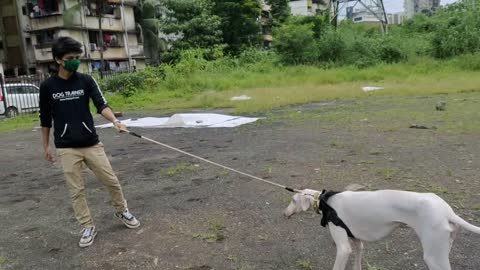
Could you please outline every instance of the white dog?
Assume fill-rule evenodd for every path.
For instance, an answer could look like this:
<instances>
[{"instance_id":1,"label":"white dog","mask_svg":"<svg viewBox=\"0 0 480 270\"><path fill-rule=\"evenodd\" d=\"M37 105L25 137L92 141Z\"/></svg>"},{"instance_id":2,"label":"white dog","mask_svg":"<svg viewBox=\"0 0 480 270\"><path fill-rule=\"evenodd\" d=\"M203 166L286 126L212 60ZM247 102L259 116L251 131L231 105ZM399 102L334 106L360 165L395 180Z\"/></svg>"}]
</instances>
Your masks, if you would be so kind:
<instances>
[{"instance_id":1,"label":"white dog","mask_svg":"<svg viewBox=\"0 0 480 270\"><path fill-rule=\"evenodd\" d=\"M460 226L472 232L480 234L480 228L470 224L458 216L446 202L437 195L430 193L420 193L390 190L370 191L361 191L357 192L347 191L336 194L328 198L329 194L310 189L306 189L294 195L291 202L283 213L288 217L306 210L313 206L318 212L323 214L322 225L328 225L332 238L336 244L337 250L336 258L333 270L345 270L350 253L355 252L354 270L361 270L361 264L363 248L362 241L377 241L387 236L396 228L401 225L405 225L415 230L422 244L425 262L430 270L451 270L449 255L456 233Z\"/></svg>"}]
</instances>

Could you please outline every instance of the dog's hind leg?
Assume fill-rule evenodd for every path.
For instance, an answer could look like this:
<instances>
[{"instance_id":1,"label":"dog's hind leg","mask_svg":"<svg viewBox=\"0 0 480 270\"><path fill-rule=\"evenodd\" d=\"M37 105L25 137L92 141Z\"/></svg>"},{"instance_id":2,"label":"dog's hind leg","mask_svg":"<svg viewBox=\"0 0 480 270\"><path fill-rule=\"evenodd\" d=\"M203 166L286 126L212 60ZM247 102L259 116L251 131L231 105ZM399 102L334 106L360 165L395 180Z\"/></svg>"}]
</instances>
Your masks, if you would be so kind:
<instances>
[{"instance_id":1,"label":"dog's hind leg","mask_svg":"<svg viewBox=\"0 0 480 270\"><path fill-rule=\"evenodd\" d=\"M333 269L334 270L345 270L348 262L349 257L352 252L352 248L347 233L344 229L333 224L329 222L329 229L332 237L336 245L337 250L335 263Z\"/></svg>"},{"instance_id":2,"label":"dog's hind leg","mask_svg":"<svg viewBox=\"0 0 480 270\"><path fill-rule=\"evenodd\" d=\"M354 261L354 265L353 270L360 270L362 269L362 265L363 247L364 249L362 241L356 239L354 240L350 240L351 242L351 244L354 248L355 257Z\"/></svg>"},{"instance_id":3,"label":"dog's hind leg","mask_svg":"<svg viewBox=\"0 0 480 270\"><path fill-rule=\"evenodd\" d=\"M450 251L453 245L454 240L456 239L458 232L460 228L460 226L459 225L450 223L450 227L451 226L453 230L450 235Z\"/></svg>"},{"instance_id":4,"label":"dog's hind leg","mask_svg":"<svg viewBox=\"0 0 480 270\"><path fill-rule=\"evenodd\" d=\"M430 270L451 270L449 259L449 255L451 247L452 240L450 231L442 229L443 230L437 229L437 230L430 228L430 230L424 230L421 235L419 235L422 245L424 253L424 260Z\"/></svg>"}]
</instances>

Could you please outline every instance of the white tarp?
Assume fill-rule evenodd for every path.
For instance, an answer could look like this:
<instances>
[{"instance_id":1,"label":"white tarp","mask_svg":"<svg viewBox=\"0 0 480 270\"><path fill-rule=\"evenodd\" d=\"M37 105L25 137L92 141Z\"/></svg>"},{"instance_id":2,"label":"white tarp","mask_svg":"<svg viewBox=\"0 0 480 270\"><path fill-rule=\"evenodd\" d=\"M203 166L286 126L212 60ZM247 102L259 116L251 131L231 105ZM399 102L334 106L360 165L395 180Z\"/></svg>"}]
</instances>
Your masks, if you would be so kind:
<instances>
[{"instance_id":1,"label":"white tarp","mask_svg":"<svg viewBox=\"0 0 480 270\"><path fill-rule=\"evenodd\" d=\"M385 89L383 87L371 86L364 86L363 88L362 86L362 90L365 92L376 91Z\"/></svg>"},{"instance_id":2,"label":"white tarp","mask_svg":"<svg viewBox=\"0 0 480 270\"><path fill-rule=\"evenodd\" d=\"M193 128L209 128L230 127L234 127L254 122L261 118L252 118L236 116L208 113L199 113L197 114L175 114L170 117L164 117L160 118L154 117L147 117L143 118L122 120L122 122L128 127L157 128L172 128L176 127ZM113 124L109 123L110 124L98 125L97 128L108 128L113 126Z\"/></svg>"},{"instance_id":3,"label":"white tarp","mask_svg":"<svg viewBox=\"0 0 480 270\"><path fill-rule=\"evenodd\" d=\"M241 101L250 100L251 98L251 97L246 95L242 95L240 96L235 96L231 98L231 101Z\"/></svg>"}]
</instances>

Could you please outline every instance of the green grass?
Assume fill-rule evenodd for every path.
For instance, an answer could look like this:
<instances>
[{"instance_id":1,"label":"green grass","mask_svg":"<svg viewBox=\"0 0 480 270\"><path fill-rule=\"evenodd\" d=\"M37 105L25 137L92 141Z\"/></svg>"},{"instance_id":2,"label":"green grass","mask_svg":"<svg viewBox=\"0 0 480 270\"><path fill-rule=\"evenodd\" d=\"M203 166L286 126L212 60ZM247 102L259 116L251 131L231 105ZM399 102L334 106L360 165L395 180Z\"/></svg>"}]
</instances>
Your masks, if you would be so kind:
<instances>
[{"instance_id":1,"label":"green grass","mask_svg":"<svg viewBox=\"0 0 480 270\"><path fill-rule=\"evenodd\" d=\"M197 239L204 240L209 243L212 243L221 241L225 239L224 233L223 232L225 227L224 226L222 222L216 221L211 221L209 231L205 233L197 233L193 234L193 238Z\"/></svg>"},{"instance_id":2,"label":"green grass","mask_svg":"<svg viewBox=\"0 0 480 270\"><path fill-rule=\"evenodd\" d=\"M8 259L2 256L0 256L0 269L3 269L3 265L6 264L7 260Z\"/></svg>"},{"instance_id":3,"label":"green grass","mask_svg":"<svg viewBox=\"0 0 480 270\"><path fill-rule=\"evenodd\" d=\"M167 113L186 111L196 109L233 108L236 113L267 113L273 109L289 105L338 100L356 101L356 106L350 107L346 105L332 110L319 111L323 121L359 121L367 119L385 130L394 130L413 123L434 125L445 131L476 132L480 130L480 118L477 110L480 92L480 72L467 69L461 65L460 58L447 61L434 60L430 58L416 58L408 62L390 65L382 64L368 68L340 67L326 69L314 66L276 66L272 63L264 62L244 66L207 68L186 74L179 71L167 73L167 79L146 89L139 89L137 93L127 98L117 93L107 94L107 98L115 111L140 112L156 111ZM19 130L34 127L35 115L14 119L0 120L0 131ZM432 112L436 101L445 99L448 103L446 112ZM365 93L360 88L367 85L382 86L384 90ZM242 101L230 101L230 98L239 95L250 95L252 100ZM411 97L432 97L436 100L415 99ZM454 99L465 98L466 102L459 102ZM295 115L300 118L306 115Z\"/></svg>"},{"instance_id":4,"label":"green grass","mask_svg":"<svg viewBox=\"0 0 480 270\"><path fill-rule=\"evenodd\" d=\"M385 269L374 265L372 265L367 262L367 270L383 270Z\"/></svg>"},{"instance_id":5,"label":"green grass","mask_svg":"<svg viewBox=\"0 0 480 270\"><path fill-rule=\"evenodd\" d=\"M183 163L183 162L178 164L173 167L169 168L160 174L162 174L162 176L166 176L171 177L183 172L190 171L192 171L196 169L195 165L191 164Z\"/></svg>"},{"instance_id":6,"label":"green grass","mask_svg":"<svg viewBox=\"0 0 480 270\"><path fill-rule=\"evenodd\" d=\"M385 180L390 180L397 174L397 170L392 168L384 168L378 172L381 174Z\"/></svg>"},{"instance_id":7,"label":"green grass","mask_svg":"<svg viewBox=\"0 0 480 270\"><path fill-rule=\"evenodd\" d=\"M470 91L466 93L456 93L428 96L406 97L389 97L373 96L362 99L349 100L344 102L339 102L335 107L324 107L316 110L303 112L299 114L297 111L291 111L280 114L271 114L267 115L267 121L275 121L279 119L289 119L298 121L306 119L317 119L324 124L355 127L356 126L367 126L373 130L386 132L399 130L408 128L413 124L423 125L432 128L437 132L456 134L480 132L480 110L478 109L480 101L480 91ZM448 102L446 111L436 111L435 104L440 100ZM418 132L429 132L424 130L418 130ZM373 151L372 155L379 154Z\"/></svg>"},{"instance_id":8,"label":"green grass","mask_svg":"<svg viewBox=\"0 0 480 270\"><path fill-rule=\"evenodd\" d=\"M302 66L276 67L271 64L259 64L258 66L242 67L225 71L198 71L188 75L171 75L179 77L174 84L168 82L140 92L131 97L126 98L118 94L111 94L108 98L116 109L128 111L137 110L158 110L166 112L186 110L194 108L234 108L238 113L249 112L262 112L287 105L343 99L356 99L369 97L396 96L429 96L448 93L458 93L464 91L472 91L480 89L480 72L464 70L452 61L438 61L427 58L421 58L410 62L390 65L384 64L364 69L359 69L352 67L341 67L328 69L312 66ZM377 85L385 88L385 90L365 94L360 88L367 85ZM243 94L251 96L252 100L244 101L230 101L231 97Z\"/></svg>"},{"instance_id":9,"label":"green grass","mask_svg":"<svg viewBox=\"0 0 480 270\"><path fill-rule=\"evenodd\" d=\"M313 267L311 263L308 259L303 259L301 260L297 260L297 262L296 263L299 268L299 269L306 270L313 270Z\"/></svg>"},{"instance_id":10,"label":"green grass","mask_svg":"<svg viewBox=\"0 0 480 270\"><path fill-rule=\"evenodd\" d=\"M36 115L29 115L21 116L16 118L12 118L0 119L0 132L4 132L18 130L27 130L39 125L38 119L38 115L34 114Z\"/></svg>"}]
</instances>

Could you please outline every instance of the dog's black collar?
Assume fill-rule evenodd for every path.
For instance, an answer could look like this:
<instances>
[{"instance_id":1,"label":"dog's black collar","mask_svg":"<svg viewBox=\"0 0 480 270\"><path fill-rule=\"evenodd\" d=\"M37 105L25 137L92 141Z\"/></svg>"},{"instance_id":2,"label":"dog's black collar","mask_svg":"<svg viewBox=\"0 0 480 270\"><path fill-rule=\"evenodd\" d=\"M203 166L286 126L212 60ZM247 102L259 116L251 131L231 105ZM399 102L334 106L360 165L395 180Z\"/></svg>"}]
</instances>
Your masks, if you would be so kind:
<instances>
[{"instance_id":1,"label":"dog's black collar","mask_svg":"<svg viewBox=\"0 0 480 270\"><path fill-rule=\"evenodd\" d=\"M323 190L320 196L319 201L319 206L317 210L318 214L322 213L321 225L324 227L331 221L334 225L339 226L346 230L348 237L353 238L355 238L351 231L350 230L346 225L338 216L335 210L330 206L329 206L327 202L329 198L341 192L328 191L324 190Z\"/></svg>"}]
</instances>

